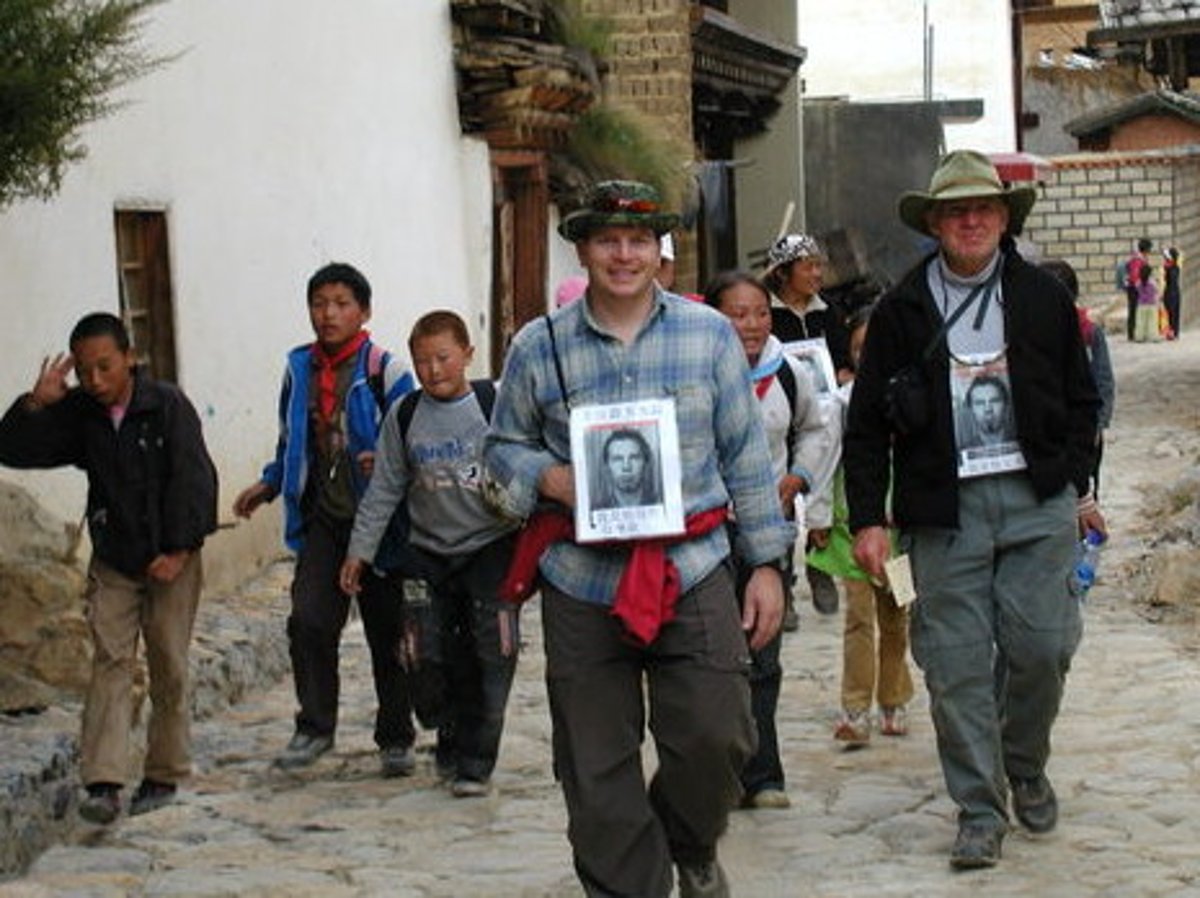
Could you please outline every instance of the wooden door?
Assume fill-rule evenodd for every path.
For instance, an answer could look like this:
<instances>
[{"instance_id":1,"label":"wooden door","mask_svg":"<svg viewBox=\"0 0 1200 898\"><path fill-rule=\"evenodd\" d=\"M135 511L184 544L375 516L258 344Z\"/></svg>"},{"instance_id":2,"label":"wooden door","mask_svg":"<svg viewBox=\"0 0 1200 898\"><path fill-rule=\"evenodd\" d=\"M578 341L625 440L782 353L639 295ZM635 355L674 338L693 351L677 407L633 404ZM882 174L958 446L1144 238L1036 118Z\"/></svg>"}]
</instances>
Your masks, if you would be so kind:
<instances>
[{"instance_id":1,"label":"wooden door","mask_svg":"<svg viewBox=\"0 0 1200 898\"><path fill-rule=\"evenodd\" d=\"M493 190L493 267L491 323L491 374L498 377L502 371L504 356L514 334L526 323L546 311L547 239L549 193L546 160L540 151L497 151L492 153Z\"/></svg>"}]
</instances>

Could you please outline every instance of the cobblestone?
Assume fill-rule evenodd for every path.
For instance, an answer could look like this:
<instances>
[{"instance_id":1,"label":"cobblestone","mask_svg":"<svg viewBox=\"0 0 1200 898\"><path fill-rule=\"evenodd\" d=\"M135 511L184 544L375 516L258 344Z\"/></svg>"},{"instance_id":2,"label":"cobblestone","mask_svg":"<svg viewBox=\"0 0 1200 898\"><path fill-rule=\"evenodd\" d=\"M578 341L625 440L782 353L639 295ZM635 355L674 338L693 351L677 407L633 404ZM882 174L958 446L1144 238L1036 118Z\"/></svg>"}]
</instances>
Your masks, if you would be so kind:
<instances>
[{"instance_id":1,"label":"cobblestone","mask_svg":"<svg viewBox=\"0 0 1200 898\"><path fill-rule=\"evenodd\" d=\"M952 874L945 859L955 832L955 809L944 792L923 690L910 711L911 735L902 739L875 736L867 749L845 752L832 740L840 669L841 621L803 608L801 630L784 638L785 679L779 714L791 809L736 812L720 849L736 895L756 897L959 896L976 889L992 896L1036 896L1040 898L1200 896L1200 706L1194 696L1200 666L1192 634L1151 623L1140 613L1129 583L1148 536L1137 522L1142 485L1185 468L1194 451L1147 466L1141 453L1161 437L1144 408L1111 431L1107 456L1113 492L1106 502L1115 536L1085 611L1086 633L1071 674L1048 772L1061 798L1060 826L1046 837L1014 831L1004 844L1004 859L995 870ZM431 734L421 734L419 771L412 778L383 780L370 736L374 700L365 645L357 625L348 629L343 658L343 706L336 748L309 769L287 775L269 764L290 736L293 707L289 680L248 692L242 702L196 724L196 773L177 804L104 830L76 827L67 842L45 852L22 877L0 886L2 896L221 896L463 898L544 898L581 895L570 862L562 800L552 776L536 604L526 616L526 637L493 792L484 799L455 799L437 782L429 752ZM1200 361L1200 343L1136 349L1113 340L1118 364L1148 379ZM1142 387L1122 377L1123 402L1135 403Z\"/></svg>"}]
</instances>

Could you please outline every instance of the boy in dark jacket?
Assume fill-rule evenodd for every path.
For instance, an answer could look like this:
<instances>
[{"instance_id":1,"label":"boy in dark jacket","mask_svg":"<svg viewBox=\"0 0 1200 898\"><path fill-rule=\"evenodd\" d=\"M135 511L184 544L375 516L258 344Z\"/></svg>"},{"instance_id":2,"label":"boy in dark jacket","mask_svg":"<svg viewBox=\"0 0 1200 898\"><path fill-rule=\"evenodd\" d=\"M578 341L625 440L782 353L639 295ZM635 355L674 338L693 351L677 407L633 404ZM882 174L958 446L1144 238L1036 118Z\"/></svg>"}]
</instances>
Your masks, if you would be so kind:
<instances>
[{"instance_id":1,"label":"boy in dark jacket","mask_svg":"<svg viewBox=\"0 0 1200 898\"><path fill-rule=\"evenodd\" d=\"M130 815L151 811L173 800L178 782L190 773L190 749L187 654L202 583L201 545L216 526L217 478L202 437L200 421L189 400L173 385L154 381L139 369L123 322L109 313L93 313L80 320L70 335L70 352L44 361L33 389L16 400L0 422L0 463L21 469L76 465L88 474L87 516L93 551L88 573L87 612L94 643L93 668L83 713L81 773L88 793L79 812L88 821L108 825L120 814L120 790L126 778L132 714L132 683L139 635L145 640L151 705L143 779L130 801ZM67 377L73 367L80 385L68 388Z\"/></svg>"}]
</instances>

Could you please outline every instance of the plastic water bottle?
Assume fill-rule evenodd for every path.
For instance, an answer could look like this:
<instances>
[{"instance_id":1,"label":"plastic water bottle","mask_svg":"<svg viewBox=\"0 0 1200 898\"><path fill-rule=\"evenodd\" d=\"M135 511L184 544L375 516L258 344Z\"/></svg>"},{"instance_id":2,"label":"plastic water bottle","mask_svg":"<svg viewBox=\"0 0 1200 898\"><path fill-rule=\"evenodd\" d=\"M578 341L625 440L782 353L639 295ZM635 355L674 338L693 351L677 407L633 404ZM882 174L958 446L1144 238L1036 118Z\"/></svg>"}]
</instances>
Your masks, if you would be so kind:
<instances>
[{"instance_id":1,"label":"plastic water bottle","mask_svg":"<svg viewBox=\"0 0 1200 898\"><path fill-rule=\"evenodd\" d=\"M1085 600L1089 589L1094 584L1098 570L1100 551L1105 539L1105 535L1095 530L1089 530L1083 540L1079 543L1076 556L1076 561L1070 577L1071 592L1081 601Z\"/></svg>"}]
</instances>

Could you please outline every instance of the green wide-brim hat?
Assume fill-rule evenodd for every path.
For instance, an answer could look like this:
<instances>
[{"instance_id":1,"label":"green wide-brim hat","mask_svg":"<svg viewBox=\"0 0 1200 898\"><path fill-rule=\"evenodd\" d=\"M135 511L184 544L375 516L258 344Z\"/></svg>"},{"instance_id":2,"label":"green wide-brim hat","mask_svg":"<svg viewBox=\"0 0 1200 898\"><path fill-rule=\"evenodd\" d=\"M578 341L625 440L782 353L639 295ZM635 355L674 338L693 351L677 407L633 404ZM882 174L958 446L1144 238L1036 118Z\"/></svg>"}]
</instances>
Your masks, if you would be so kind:
<instances>
[{"instance_id":1,"label":"green wide-brim hat","mask_svg":"<svg viewBox=\"0 0 1200 898\"><path fill-rule=\"evenodd\" d=\"M588 192L581 207L567 215L558 226L559 235L570 241L576 242L585 238L597 228L609 226L645 227L651 229L659 237L675 228L679 223L679 215L663 211L660 195L653 186L633 181L611 180L596 183Z\"/></svg>"},{"instance_id":2,"label":"green wide-brim hat","mask_svg":"<svg viewBox=\"0 0 1200 898\"><path fill-rule=\"evenodd\" d=\"M899 217L905 225L927 236L932 236L927 223L928 213L936 203L980 197L998 197L1004 201L1009 210L1008 232L1019 233L1027 216L1036 201L1036 189L1030 185L1005 187L991 161L983 153L967 150L953 151L943 157L933 175L928 192L912 191L902 194L898 204Z\"/></svg>"}]
</instances>

